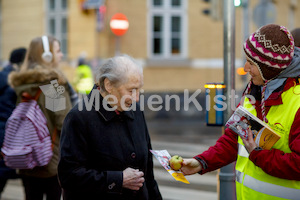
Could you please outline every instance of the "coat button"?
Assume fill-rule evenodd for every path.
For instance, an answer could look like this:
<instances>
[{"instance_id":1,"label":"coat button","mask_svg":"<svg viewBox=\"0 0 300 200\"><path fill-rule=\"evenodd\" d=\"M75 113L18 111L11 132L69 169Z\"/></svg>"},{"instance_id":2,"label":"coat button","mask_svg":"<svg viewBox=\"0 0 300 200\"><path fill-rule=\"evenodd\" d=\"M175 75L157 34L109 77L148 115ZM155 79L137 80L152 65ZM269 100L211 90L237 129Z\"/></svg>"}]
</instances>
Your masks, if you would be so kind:
<instances>
[{"instance_id":1,"label":"coat button","mask_svg":"<svg viewBox=\"0 0 300 200\"><path fill-rule=\"evenodd\" d=\"M137 155L133 152L131 155L132 158L134 159L136 156Z\"/></svg>"},{"instance_id":2,"label":"coat button","mask_svg":"<svg viewBox=\"0 0 300 200\"><path fill-rule=\"evenodd\" d=\"M114 182L108 186L108 189L110 190L114 189L113 188L116 184Z\"/></svg>"}]
</instances>

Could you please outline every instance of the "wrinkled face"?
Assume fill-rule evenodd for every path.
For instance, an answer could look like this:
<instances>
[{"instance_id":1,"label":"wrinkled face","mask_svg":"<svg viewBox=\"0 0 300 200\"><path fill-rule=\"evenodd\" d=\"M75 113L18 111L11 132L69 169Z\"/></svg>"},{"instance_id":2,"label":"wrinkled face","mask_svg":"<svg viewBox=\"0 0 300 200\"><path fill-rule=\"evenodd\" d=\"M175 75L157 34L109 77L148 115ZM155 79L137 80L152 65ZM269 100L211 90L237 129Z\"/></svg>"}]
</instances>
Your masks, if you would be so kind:
<instances>
[{"instance_id":1,"label":"wrinkled face","mask_svg":"<svg viewBox=\"0 0 300 200\"><path fill-rule=\"evenodd\" d=\"M117 87L112 86L111 92L110 95L114 95L117 100L117 103L110 106L117 106L117 110L120 111L124 111L128 110L131 106L133 102L138 102L139 100L139 96L140 90L143 85L143 76L138 73L134 73L129 75L128 80L127 82Z\"/></svg>"},{"instance_id":2,"label":"wrinkled face","mask_svg":"<svg viewBox=\"0 0 300 200\"><path fill-rule=\"evenodd\" d=\"M63 55L62 51L61 53L60 45L58 41L54 41L53 44L53 51L54 61L54 65L56 66L61 62Z\"/></svg>"},{"instance_id":3,"label":"wrinkled face","mask_svg":"<svg viewBox=\"0 0 300 200\"><path fill-rule=\"evenodd\" d=\"M250 74L251 76L252 81L254 85L260 86L264 85L264 81L257 66L252 61L247 59L247 60L244 66L244 71Z\"/></svg>"}]
</instances>

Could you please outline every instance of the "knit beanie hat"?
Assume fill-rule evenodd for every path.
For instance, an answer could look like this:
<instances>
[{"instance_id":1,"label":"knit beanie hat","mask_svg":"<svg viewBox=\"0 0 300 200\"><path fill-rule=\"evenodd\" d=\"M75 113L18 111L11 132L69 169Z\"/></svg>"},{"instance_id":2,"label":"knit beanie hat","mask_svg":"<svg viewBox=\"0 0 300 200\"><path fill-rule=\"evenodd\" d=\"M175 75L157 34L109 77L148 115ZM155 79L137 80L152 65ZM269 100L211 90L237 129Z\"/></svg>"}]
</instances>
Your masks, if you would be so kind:
<instances>
[{"instance_id":1,"label":"knit beanie hat","mask_svg":"<svg viewBox=\"0 0 300 200\"><path fill-rule=\"evenodd\" d=\"M23 62L26 54L26 49L24 48L19 48L15 49L11 52L9 60L10 63L19 64Z\"/></svg>"},{"instance_id":2,"label":"knit beanie hat","mask_svg":"<svg viewBox=\"0 0 300 200\"><path fill-rule=\"evenodd\" d=\"M284 26L280 26L275 24L268 24L260 28L249 37L245 42L243 47L247 58L253 62L258 68L263 79L265 83L262 88L261 93L261 106L260 104L263 120L263 121L268 122L265 111L265 92L268 82L277 77L282 71L288 67L292 60L294 53L294 48L295 48L293 36L291 34ZM246 89L245 94L249 94L252 82L250 81Z\"/></svg>"},{"instance_id":3,"label":"knit beanie hat","mask_svg":"<svg viewBox=\"0 0 300 200\"><path fill-rule=\"evenodd\" d=\"M284 26L280 26L275 24L268 24L260 28L249 37L244 44L244 50L246 55L251 61L257 65L264 81L268 81L273 79L277 77L291 62L294 54L294 40L290 32Z\"/></svg>"}]
</instances>

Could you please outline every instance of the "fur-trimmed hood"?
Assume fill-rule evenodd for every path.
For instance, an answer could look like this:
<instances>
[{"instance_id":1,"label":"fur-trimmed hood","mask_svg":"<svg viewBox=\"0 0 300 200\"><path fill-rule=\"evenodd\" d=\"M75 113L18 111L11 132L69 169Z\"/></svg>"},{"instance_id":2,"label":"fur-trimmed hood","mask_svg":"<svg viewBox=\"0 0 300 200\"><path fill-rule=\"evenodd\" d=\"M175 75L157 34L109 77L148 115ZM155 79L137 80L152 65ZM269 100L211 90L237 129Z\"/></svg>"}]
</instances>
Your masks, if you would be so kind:
<instances>
[{"instance_id":1,"label":"fur-trimmed hood","mask_svg":"<svg viewBox=\"0 0 300 200\"><path fill-rule=\"evenodd\" d=\"M22 93L25 92L29 93L30 95L34 96L39 88L39 86L51 84L49 83L53 80L57 80L59 85L62 85L67 86L67 80L64 76L59 70L52 68L43 68L39 66L34 67L36 68L25 70L27 71L14 72L10 73L8 77L8 82L10 86L14 89L16 93L18 98L17 103L21 100Z\"/></svg>"},{"instance_id":2,"label":"fur-trimmed hood","mask_svg":"<svg viewBox=\"0 0 300 200\"><path fill-rule=\"evenodd\" d=\"M51 80L53 80L57 79L58 83L61 84L66 84L67 82L66 78L63 75L63 74L56 69L52 69L46 68L37 67L33 69L29 69L25 71L17 72L11 72L8 78L8 82L11 87L14 88L27 84L49 84Z\"/></svg>"}]
</instances>

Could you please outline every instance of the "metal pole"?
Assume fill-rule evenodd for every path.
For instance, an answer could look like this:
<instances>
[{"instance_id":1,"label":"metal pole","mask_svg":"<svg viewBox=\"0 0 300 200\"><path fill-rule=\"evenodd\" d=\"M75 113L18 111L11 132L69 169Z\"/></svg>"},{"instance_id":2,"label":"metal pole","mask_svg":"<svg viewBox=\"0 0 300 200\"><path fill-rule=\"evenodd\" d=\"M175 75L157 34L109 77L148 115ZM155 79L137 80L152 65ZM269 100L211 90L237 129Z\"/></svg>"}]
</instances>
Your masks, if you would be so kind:
<instances>
[{"instance_id":1,"label":"metal pole","mask_svg":"<svg viewBox=\"0 0 300 200\"><path fill-rule=\"evenodd\" d=\"M244 42L249 36L249 20L251 16L250 17L249 10L249 0L245 0L242 2L243 14L243 33L244 37L242 42Z\"/></svg>"},{"instance_id":2,"label":"metal pole","mask_svg":"<svg viewBox=\"0 0 300 200\"><path fill-rule=\"evenodd\" d=\"M266 25L267 23L267 12L262 12L262 16L261 19L263 23L263 25ZM266 10L266 7L269 0L261 0L261 2L260 2L263 8L263 10L267 11Z\"/></svg>"},{"instance_id":3,"label":"metal pole","mask_svg":"<svg viewBox=\"0 0 300 200\"><path fill-rule=\"evenodd\" d=\"M99 53L100 55L99 50L100 47L99 42L99 36L100 38L99 34L98 27L97 28L99 21L98 23L99 13L99 9L94 10L96 11L96 20L95 35L95 56L98 62L99 58Z\"/></svg>"},{"instance_id":4,"label":"metal pole","mask_svg":"<svg viewBox=\"0 0 300 200\"><path fill-rule=\"evenodd\" d=\"M245 43L244 42L249 36L249 21L250 17L249 12L249 2L248 0L244 0L243 2L242 0L243 16L243 39L241 44ZM242 78L243 83L246 87L247 81L247 75L243 75ZM246 63L246 58L244 52L242 55L242 62L243 64ZM243 49L242 45L241 46L241 50L243 53Z\"/></svg>"},{"instance_id":5,"label":"metal pole","mask_svg":"<svg viewBox=\"0 0 300 200\"><path fill-rule=\"evenodd\" d=\"M115 46L116 44L115 49L115 56L121 55L120 54L120 44L121 40L120 42L120 36L115 36L116 41Z\"/></svg>"},{"instance_id":6,"label":"metal pole","mask_svg":"<svg viewBox=\"0 0 300 200\"><path fill-rule=\"evenodd\" d=\"M225 123L232 114L232 103L230 98L231 91L235 89L235 68L234 64L235 60L235 9L233 0L224 0L224 28L223 26L224 34L224 83L226 86L225 90L227 110L224 113L224 119ZM235 185L235 181L234 162L220 169L219 176L219 200L236 200Z\"/></svg>"}]
</instances>

